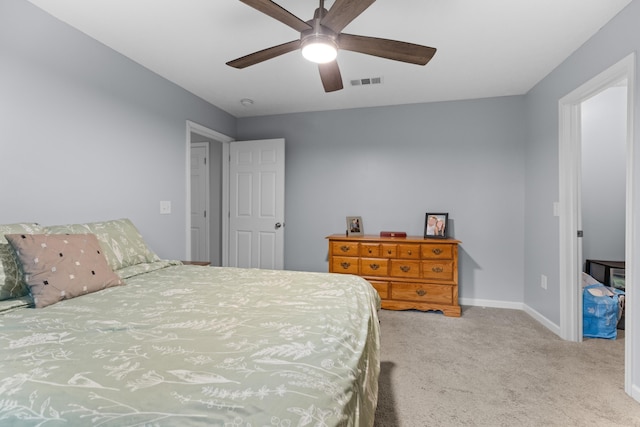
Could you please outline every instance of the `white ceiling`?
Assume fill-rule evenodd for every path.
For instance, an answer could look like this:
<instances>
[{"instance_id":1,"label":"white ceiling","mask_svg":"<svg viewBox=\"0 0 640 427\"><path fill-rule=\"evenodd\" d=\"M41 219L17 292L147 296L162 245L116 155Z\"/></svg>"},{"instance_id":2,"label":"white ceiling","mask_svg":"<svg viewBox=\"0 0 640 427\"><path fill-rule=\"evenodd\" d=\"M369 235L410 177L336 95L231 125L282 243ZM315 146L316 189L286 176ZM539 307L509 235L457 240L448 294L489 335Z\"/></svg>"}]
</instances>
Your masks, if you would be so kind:
<instances>
[{"instance_id":1,"label":"white ceiling","mask_svg":"<svg viewBox=\"0 0 640 427\"><path fill-rule=\"evenodd\" d=\"M298 50L239 71L224 64L228 61L259 50L299 38L296 31L236 0L28 0L49 13L178 85L237 117L310 111L468 99L524 94L580 46L632 0L378 0L344 29L348 33L393 39L435 47L439 51L425 67L344 51L339 52L338 60L345 88L332 94L323 91L316 65L304 60ZM319 2L315 0L276 0L278 4L305 21L310 19ZM349 80L382 76L383 84L351 87ZM253 106L243 106L239 101L244 98L254 100ZM330 8L334 0L326 0L325 7Z\"/></svg>"}]
</instances>

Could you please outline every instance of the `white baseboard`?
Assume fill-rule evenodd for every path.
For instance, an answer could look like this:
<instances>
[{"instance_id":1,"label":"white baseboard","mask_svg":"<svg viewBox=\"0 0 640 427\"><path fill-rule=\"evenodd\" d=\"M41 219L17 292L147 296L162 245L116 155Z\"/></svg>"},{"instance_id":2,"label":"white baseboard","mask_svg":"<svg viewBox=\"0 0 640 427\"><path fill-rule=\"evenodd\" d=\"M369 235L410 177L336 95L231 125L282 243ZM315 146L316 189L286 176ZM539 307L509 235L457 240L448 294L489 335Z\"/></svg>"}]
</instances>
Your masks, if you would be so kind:
<instances>
[{"instance_id":1,"label":"white baseboard","mask_svg":"<svg viewBox=\"0 0 640 427\"><path fill-rule=\"evenodd\" d=\"M632 385L631 390L631 397L637 401L640 402L640 387L636 385Z\"/></svg>"},{"instance_id":2,"label":"white baseboard","mask_svg":"<svg viewBox=\"0 0 640 427\"><path fill-rule=\"evenodd\" d=\"M526 305L524 307L524 311L548 329L554 333L561 338L561 333L560 326L552 322L537 311Z\"/></svg>"},{"instance_id":3,"label":"white baseboard","mask_svg":"<svg viewBox=\"0 0 640 427\"><path fill-rule=\"evenodd\" d=\"M525 308L523 303L503 301L493 300L475 299L459 298L459 305L465 305L483 307L497 308L514 309L522 310Z\"/></svg>"},{"instance_id":4,"label":"white baseboard","mask_svg":"<svg viewBox=\"0 0 640 427\"><path fill-rule=\"evenodd\" d=\"M511 309L523 310L541 324L560 337L560 327L535 310L523 303L493 300L473 299L459 298L459 305L465 305L483 307Z\"/></svg>"}]
</instances>

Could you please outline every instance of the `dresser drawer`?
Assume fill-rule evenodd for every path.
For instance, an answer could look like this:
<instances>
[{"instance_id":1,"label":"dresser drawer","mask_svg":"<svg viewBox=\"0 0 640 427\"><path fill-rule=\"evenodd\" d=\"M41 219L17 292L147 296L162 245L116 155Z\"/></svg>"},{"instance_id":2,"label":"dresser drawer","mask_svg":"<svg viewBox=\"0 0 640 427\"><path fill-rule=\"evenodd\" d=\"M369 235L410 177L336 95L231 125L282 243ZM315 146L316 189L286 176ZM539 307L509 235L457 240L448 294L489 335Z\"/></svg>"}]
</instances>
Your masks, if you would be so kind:
<instances>
[{"instance_id":1,"label":"dresser drawer","mask_svg":"<svg viewBox=\"0 0 640 427\"><path fill-rule=\"evenodd\" d=\"M422 277L426 279L437 280L453 281L454 277L454 261L423 261L422 269L423 273Z\"/></svg>"},{"instance_id":2,"label":"dresser drawer","mask_svg":"<svg viewBox=\"0 0 640 427\"><path fill-rule=\"evenodd\" d=\"M369 282L376 290L382 299L388 299L389 297L389 282L383 281L381 281L369 280Z\"/></svg>"},{"instance_id":3,"label":"dresser drawer","mask_svg":"<svg viewBox=\"0 0 640 427\"><path fill-rule=\"evenodd\" d=\"M358 274L358 258L347 257L335 256L332 259L332 267L331 271L337 273L354 274Z\"/></svg>"},{"instance_id":4,"label":"dresser drawer","mask_svg":"<svg viewBox=\"0 0 640 427\"><path fill-rule=\"evenodd\" d=\"M361 258L360 263L360 274L364 276L388 276L388 265L389 261L388 259L372 258Z\"/></svg>"},{"instance_id":5,"label":"dresser drawer","mask_svg":"<svg viewBox=\"0 0 640 427\"><path fill-rule=\"evenodd\" d=\"M452 286L446 285L437 285L418 283L405 283L391 282L391 298L394 300L403 300L421 302L426 302L442 304L453 304L453 297Z\"/></svg>"},{"instance_id":6,"label":"dresser drawer","mask_svg":"<svg viewBox=\"0 0 640 427\"><path fill-rule=\"evenodd\" d=\"M443 244L422 244L421 247L422 259L453 259L453 245Z\"/></svg>"},{"instance_id":7,"label":"dresser drawer","mask_svg":"<svg viewBox=\"0 0 640 427\"><path fill-rule=\"evenodd\" d=\"M416 244L398 244L398 253L397 257L405 259L420 259L420 245Z\"/></svg>"},{"instance_id":8,"label":"dresser drawer","mask_svg":"<svg viewBox=\"0 0 640 427\"><path fill-rule=\"evenodd\" d=\"M392 258L391 263L390 275L395 277L420 278L420 261L415 260L393 259Z\"/></svg>"},{"instance_id":9,"label":"dresser drawer","mask_svg":"<svg viewBox=\"0 0 640 427\"><path fill-rule=\"evenodd\" d=\"M333 255L348 256L358 256L358 243L354 242L343 242L337 241L339 242L332 242L332 249Z\"/></svg>"},{"instance_id":10,"label":"dresser drawer","mask_svg":"<svg viewBox=\"0 0 640 427\"><path fill-rule=\"evenodd\" d=\"M396 258L397 256L397 245L393 244L382 244L381 247L381 254L380 256L388 258Z\"/></svg>"},{"instance_id":11,"label":"dresser drawer","mask_svg":"<svg viewBox=\"0 0 640 427\"><path fill-rule=\"evenodd\" d=\"M360 246L360 256L369 257L376 257L380 256L380 244L376 243L361 243Z\"/></svg>"}]
</instances>

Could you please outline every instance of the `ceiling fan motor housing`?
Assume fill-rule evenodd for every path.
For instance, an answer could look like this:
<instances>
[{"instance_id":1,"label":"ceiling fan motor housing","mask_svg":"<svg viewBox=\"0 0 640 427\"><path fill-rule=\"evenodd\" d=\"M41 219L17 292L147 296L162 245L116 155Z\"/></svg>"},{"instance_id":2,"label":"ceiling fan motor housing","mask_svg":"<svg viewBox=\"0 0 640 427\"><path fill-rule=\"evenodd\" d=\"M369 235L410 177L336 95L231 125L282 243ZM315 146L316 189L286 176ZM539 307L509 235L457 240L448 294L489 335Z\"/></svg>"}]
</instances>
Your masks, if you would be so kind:
<instances>
[{"instance_id":1,"label":"ceiling fan motor housing","mask_svg":"<svg viewBox=\"0 0 640 427\"><path fill-rule=\"evenodd\" d=\"M319 44L331 46L336 52L339 47L337 42L338 34L330 29L320 24L321 19L327 12L327 10L318 8L315 12L312 20L306 21L312 28L301 32L300 41L301 39L301 48L304 50L308 46L312 44Z\"/></svg>"}]
</instances>

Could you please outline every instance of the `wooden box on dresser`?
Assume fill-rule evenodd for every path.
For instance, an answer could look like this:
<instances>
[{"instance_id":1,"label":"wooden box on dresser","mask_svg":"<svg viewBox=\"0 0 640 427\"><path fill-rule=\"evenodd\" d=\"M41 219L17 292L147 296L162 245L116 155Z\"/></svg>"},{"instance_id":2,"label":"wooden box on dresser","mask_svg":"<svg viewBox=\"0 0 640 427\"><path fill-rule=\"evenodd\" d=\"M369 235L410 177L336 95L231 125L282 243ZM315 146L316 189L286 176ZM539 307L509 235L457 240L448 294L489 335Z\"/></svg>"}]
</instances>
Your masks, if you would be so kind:
<instances>
[{"instance_id":1,"label":"wooden box on dresser","mask_svg":"<svg viewBox=\"0 0 640 427\"><path fill-rule=\"evenodd\" d=\"M363 277L373 285L382 298L382 308L394 310L416 309L424 311L433 310L442 311L444 315L457 317L462 314L458 301L458 247L459 241L452 239L426 239L422 237L380 237L373 235L350 237L343 235L332 235L327 237L329 241L329 271L335 273L354 274Z\"/></svg>"}]
</instances>

